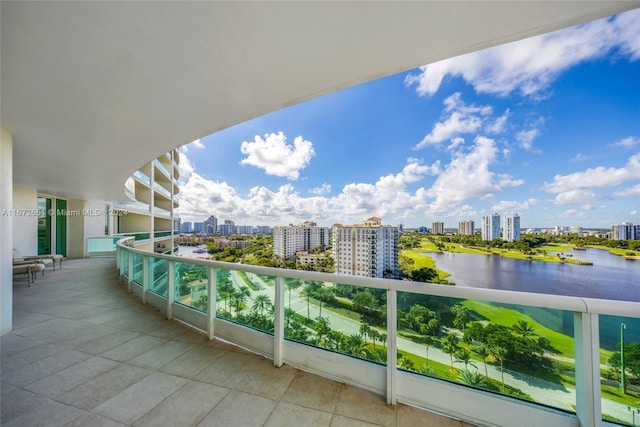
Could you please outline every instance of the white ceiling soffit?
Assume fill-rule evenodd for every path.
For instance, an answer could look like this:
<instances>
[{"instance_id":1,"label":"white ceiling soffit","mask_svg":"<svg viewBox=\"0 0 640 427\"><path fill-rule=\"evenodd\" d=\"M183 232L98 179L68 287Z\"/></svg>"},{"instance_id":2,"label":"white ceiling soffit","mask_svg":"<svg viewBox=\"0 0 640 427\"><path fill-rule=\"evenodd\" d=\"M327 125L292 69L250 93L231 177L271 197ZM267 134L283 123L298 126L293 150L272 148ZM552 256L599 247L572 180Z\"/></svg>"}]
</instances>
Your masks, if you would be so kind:
<instances>
[{"instance_id":1,"label":"white ceiling soffit","mask_svg":"<svg viewBox=\"0 0 640 427\"><path fill-rule=\"evenodd\" d=\"M558 1L350 2L1 2L1 122L14 132L14 184L38 188L42 192L75 198L98 199L123 199L123 183L131 173L152 158L199 137L298 102L353 85L449 57L596 19L639 7L639 1Z\"/></svg>"}]
</instances>

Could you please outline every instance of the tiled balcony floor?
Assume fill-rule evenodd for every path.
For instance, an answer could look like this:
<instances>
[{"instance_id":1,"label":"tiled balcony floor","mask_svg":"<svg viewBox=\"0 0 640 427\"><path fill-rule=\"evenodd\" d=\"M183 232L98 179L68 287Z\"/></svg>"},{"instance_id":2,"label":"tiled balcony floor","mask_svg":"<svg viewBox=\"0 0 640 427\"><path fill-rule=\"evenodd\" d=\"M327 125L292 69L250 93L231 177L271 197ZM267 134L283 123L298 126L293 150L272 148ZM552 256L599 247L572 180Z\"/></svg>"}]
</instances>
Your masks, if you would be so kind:
<instances>
[{"instance_id":1,"label":"tiled balcony floor","mask_svg":"<svg viewBox=\"0 0 640 427\"><path fill-rule=\"evenodd\" d=\"M27 288L26 278L14 276L14 330L1 338L1 425L6 426L191 426L362 426L468 426L462 422L400 404L395 407L387 406L383 397L285 366L276 369L269 360L219 340L210 341L203 335L175 321L168 321L153 307L141 304L139 298L128 293L118 280L113 257L64 261L62 271L48 271Z\"/></svg>"}]
</instances>

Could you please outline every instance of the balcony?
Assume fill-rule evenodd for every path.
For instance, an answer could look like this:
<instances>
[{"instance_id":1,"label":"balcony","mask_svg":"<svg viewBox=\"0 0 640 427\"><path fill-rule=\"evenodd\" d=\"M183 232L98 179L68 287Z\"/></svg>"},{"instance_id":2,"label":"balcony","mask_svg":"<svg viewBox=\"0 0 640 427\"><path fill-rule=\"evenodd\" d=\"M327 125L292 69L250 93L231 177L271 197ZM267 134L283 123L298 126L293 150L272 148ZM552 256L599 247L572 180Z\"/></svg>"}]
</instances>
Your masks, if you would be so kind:
<instances>
[{"instance_id":1,"label":"balcony","mask_svg":"<svg viewBox=\"0 0 640 427\"><path fill-rule=\"evenodd\" d=\"M145 425L300 426L302 419L315 426L379 425L398 426L428 425L432 426L469 425L406 405L387 406L383 398L373 393L339 383L287 366L276 368L271 360L218 339L210 340L202 333L179 322L170 321L152 305L142 305L137 297L129 293L116 274L114 258L92 258L66 261L63 269L40 276L29 288L21 278L16 278L14 285L14 330L2 337L2 383L1 416L3 425Z\"/></svg>"}]
</instances>

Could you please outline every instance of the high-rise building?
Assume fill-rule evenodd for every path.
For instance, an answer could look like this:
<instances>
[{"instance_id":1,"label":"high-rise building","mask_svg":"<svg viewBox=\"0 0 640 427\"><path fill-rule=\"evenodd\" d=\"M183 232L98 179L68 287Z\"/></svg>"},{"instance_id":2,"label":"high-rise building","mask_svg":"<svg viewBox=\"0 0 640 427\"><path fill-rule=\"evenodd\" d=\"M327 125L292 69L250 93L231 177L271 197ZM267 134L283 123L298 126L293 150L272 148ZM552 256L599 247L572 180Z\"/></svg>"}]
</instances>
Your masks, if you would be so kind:
<instances>
[{"instance_id":1,"label":"high-rise building","mask_svg":"<svg viewBox=\"0 0 640 427\"><path fill-rule=\"evenodd\" d=\"M463 221L459 222L458 230L458 234L463 235L467 235L471 236L474 235L475 231L475 226L474 221L470 220L466 220L468 221Z\"/></svg>"},{"instance_id":2,"label":"high-rise building","mask_svg":"<svg viewBox=\"0 0 640 427\"><path fill-rule=\"evenodd\" d=\"M438 235L443 235L444 233L444 223L442 222L433 222L432 225L431 234Z\"/></svg>"},{"instance_id":3,"label":"high-rise building","mask_svg":"<svg viewBox=\"0 0 640 427\"><path fill-rule=\"evenodd\" d=\"M640 240L640 226L632 223L623 222L622 224L616 225L612 225L611 230L611 239L618 240Z\"/></svg>"},{"instance_id":4,"label":"high-rise building","mask_svg":"<svg viewBox=\"0 0 640 427\"><path fill-rule=\"evenodd\" d=\"M509 215L505 215L503 221L503 240L509 242L520 241L520 218L518 214L511 214Z\"/></svg>"},{"instance_id":5,"label":"high-rise building","mask_svg":"<svg viewBox=\"0 0 640 427\"><path fill-rule=\"evenodd\" d=\"M217 224L218 226L217 218L212 215L204 221L204 227L203 232L207 234L215 234L217 231Z\"/></svg>"},{"instance_id":6,"label":"high-rise building","mask_svg":"<svg viewBox=\"0 0 640 427\"><path fill-rule=\"evenodd\" d=\"M500 226L501 228L500 220L500 216L497 212L492 215L486 215L482 217L482 225L481 236L482 240L489 241L500 237Z\"/></svg>"},{"instance_id":7,"label":"high-rise building","mask_svg":"<svg viewBox=\"0 0 640 427\"><path fill-rule=\"evenodd\" d=\"M348 226L337 224L333 225L332 248L334 259L335 273L361 276L399 278L398 259L398 240L399 232L397 227L382 224L382 219L373 216L360 224Z\"/></svg>"},{"instance_id":8,"label":"high-rise building","mask_svg":"<svg viewBox=\"0 0 640 427\"><path fill-rule=\"evenodd\" d=\"M280 226L274 227L273 247L275 255L285 259L290 259L294 257L296 252L308 250L320 246L326 247L329 243L329 227L318 227L315 222L306 222L300 225Z\"/></svg>"},{"instance_id":9,"label":"high-rise building","mask_svg":"<svg viewBox=\"0 0 640 427\"><path fill-rule=\"evenodd\" d=\"M184 221L186 222L182 222L181 229L181 233L188 234L193 232L193 226L192 222L188 221Z\"/></svg>"},{"instance_id":10,"label":"high-rise building","mask_svg":"<svg viewBox=\"0 0 640 427\"><path fill-rule=\"evenodd\" d=\"M256 233L265 234L269 234L273 232L272 228L269 226L257 226L256 229Z\"/></svg>"},{"instance_id":11,"label":"high-rise building","mask_svg":"<svg viewBox=\"0 0 640 427\"><path fill-rule=\"evenodd\" d=\"M227 220L226 219L224 224L219 224L217 228L217 232L222 235L231 235L235 234L235 226L233 222L229 223L231 221Z\"/></svg>"},{"instance_id":12,"label":"high-rise building","mask_svg":"<svg viewBox=\"0 0 640 427\"><path fill-rule=\"evenodd\" d=\"M204 223L202 222L194 222L193 225L193 232L196 233L203 233L204 231Z\"/></svg>"},{"instance_id":13,"label":"high-rise building","mask_svg":"<svg viewBox=\"0 0 640 427\"><path fill-rule=\"evenodd\" d=\"M244 225L238 225L240 226L236 226L236 233L239 234L245 235L249 235L254 233L256 228L254 226Z\"/></svg>"}]
</instances>

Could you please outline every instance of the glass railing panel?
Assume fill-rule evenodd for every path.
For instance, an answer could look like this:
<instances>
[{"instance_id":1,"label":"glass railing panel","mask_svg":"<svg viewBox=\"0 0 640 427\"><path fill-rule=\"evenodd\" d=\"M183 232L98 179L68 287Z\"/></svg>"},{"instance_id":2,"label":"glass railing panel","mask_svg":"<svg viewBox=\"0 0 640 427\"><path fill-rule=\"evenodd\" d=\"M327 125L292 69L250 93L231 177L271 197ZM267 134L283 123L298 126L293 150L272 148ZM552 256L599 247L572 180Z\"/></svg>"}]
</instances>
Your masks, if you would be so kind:
<instances>
[{"instance_id":1,"label":"glass railing panel","mask_svg":"<svg viewBox=\"0 0 640 427\"><path fill-rule=\"evenodd\" d=\"M399 292L398 297L398 368L492 392L557 408L562 410L575 412L575 371L573 325L573 312L541 308Z\"/></svg>"},{"instance_id":2,"label":"glass railing panel","mask_svg":"<svg viewBox=\"0 0 640 427\"><path fill-rule=\"evenodd\" d=\"M119 201L114 203L114 207L119 208L125 210L129 210L144 213L149 213L149 205L142 202L134 201Z\"/></svg>"},{"instance_id":3,"label":"glass railing panel","mask_svg":"<svg viewBox=\"0 0 640 427\"><path fill-rule=\"evenodd\" d=\"M640 318L599 315L600 336L601 398L602 416L604 420L618 423L623 425L636 426L640 425Z\"/></svg>"},{"instance_id":4,"label":"glass railing panel","mask_svg":"<svg viewBox=\"0 0 640 427\"><path fill-rule=\"evenodd\" d=\"M158 207L154 207L153 210L155 215L159 215L167 217L169 217L171 216L171 212L167 210Z\"/></svg>"},{"instance_id":5,"label":"glass railing panel","mask_svg":"<svg viewBox=\"0 0 640 427\"><path fill-rule=\"evenodd\" d=\"M154 160L154 164L169 178L171 177L171 175L164 165L158 160Z\"/></svg>"},{"instance_id":6,"label":"glass railing panel","mask_svg":"<svg viewBox=\"0 0 640 427\"><path fill-rule=\"evenodd\" d=\"M170 231L158 231L154 232L155 239L156 238L171 236L172 232Z\"/></svg>"},{"instance_id":7,"label":"glass railing panel","mask_svg":"<svg viewBox=\"0 0 640 427\"><path fill-rule=\"evenodd\" d=\"M387 349L385 303L386 291L320 281L301 280L285 278L285 338L328 350L371 361L386 365Z\"/></svg>"},{"instance_id":8,"label":"glass railing panel","mask_svg":"<svg viewBox=\"0 0 640 427\"><path fill-rule=\"evenodd\" d=\"M154 258L150 258L150 267L152 271L151 275L152 279L151 283L149 285L149 291L166 298L167 297L168 279L168 261L161 259Z\"/></svg>"},{"instance_id":9,"label":"glass railing panel","mask_svg":"<svg viewBox=\"0 0 640 427\"><path fill-rule=\"evenodd\" d=\"M123 265L123 267L122 269L124 278L129 276L129 261L128 263L129 256L129 252L124 250L123 255L122 261Z\"/></svg>"},{"instance_id":10,"label":"glass railing panel","mask_svg":"<svg viewBox=\"0 0 640 427\"><path fill-rule=\"evenodd\" d=\"M255 329L268 333L273 335L274 325L275 279L273 276L259 275L235 270L217 269L217 317L222 318Z\"/></svg>"},{"instance_id":11,"label":"glass railing panel","mask_svg":"<svg viewBox=\"0 0 640 427\"><path fill-rule=\"evenodd\" d=\"M116 249L116 243L120 238L106 237L88 237L87 240L87 255L90 256L93 254L106 254L115 253Z\"/></svg>"},{"instance_id":12,"label":"glass railing panel","mask_svg":"<svg viewBox=\"0 0 640 427\"><path fill-rule=\"evenodd\" d=\"M133 281L139 285L143 285L143 258L141 254L133 253L128 256L133 256L133 267L134 269L132 273Z\"/></svg>"},{"instance_id":13,"label":"glass railing panel","mask_svg":"<svg viewBox=\"0 0 640 427\"><path fill-rule=\"evenodd\" d=\"M182 304L203 312L207 313L208 291L208 268L205 266L196 265L184 262L175 262L175 302Z\"/></svg>"},{"instance_id":14,"label":"glass railing panel","mask_svg":"<svg viewBox=\"0 0 640 427\"><path fill-rule=\"evenodd\" d=\"M171 198L171 194L169 190L165 189L163 186L156 182L154 182L154 189L155 189L162 194L166 196L166 197L170 199Z\"/></svg>"},{"instance_id":15,"label":"glass railing panel","mask_svg":"<svg viewBox=\"0 0 640 427\"><path fill-rule=\"evenodd\" d=\"M150 178L144 173L140 171L136 171L134 174L134 176L144 183L148 185L150 185Z\"/></svg>"}]
</instances>

